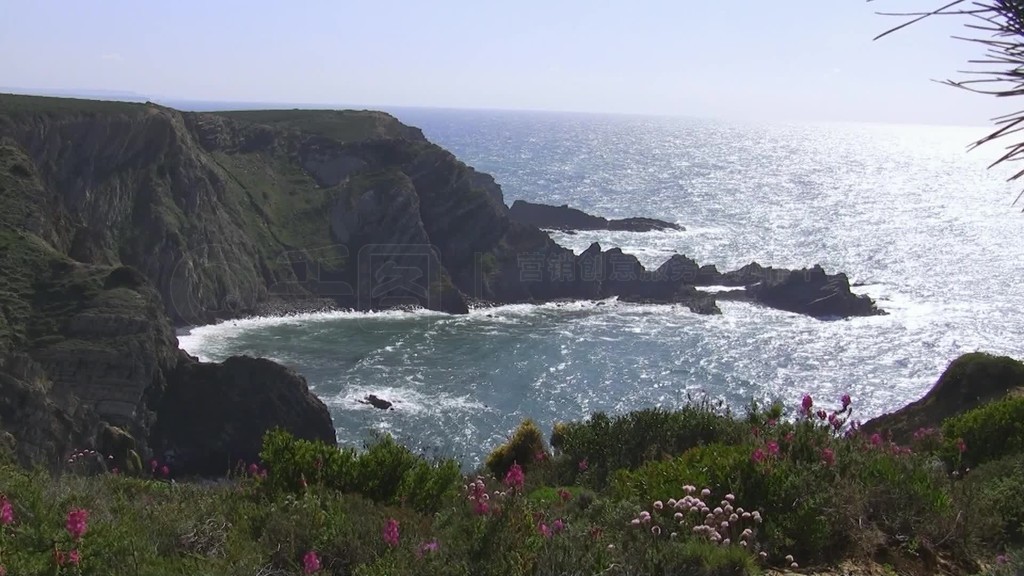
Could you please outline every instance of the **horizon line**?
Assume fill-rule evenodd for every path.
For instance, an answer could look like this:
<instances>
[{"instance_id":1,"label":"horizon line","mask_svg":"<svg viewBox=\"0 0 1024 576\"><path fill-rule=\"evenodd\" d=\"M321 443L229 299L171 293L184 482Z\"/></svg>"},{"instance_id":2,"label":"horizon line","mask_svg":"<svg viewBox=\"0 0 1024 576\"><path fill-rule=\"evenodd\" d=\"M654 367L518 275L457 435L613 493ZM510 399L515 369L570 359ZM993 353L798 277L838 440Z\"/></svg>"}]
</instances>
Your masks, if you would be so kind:
<instances>
[{"instance_id":1,"label":"horizon line","mask_svg":"<svg viewBox=\"0 0 1024 576\"><path fill-rule=\"evenodd\" d=\"M390 109L517 113L562 114L708 120L731 122L745 122L824 124L849 124L962 128L992 128L992 124L968 124L936 121L896 122L880 120L765 118L746 118L737 116L705 115L659 112L571 110L531 108L507 108L487 106L464 106L460 107L443 105L331 103L323 102L298 102L247 100L226 100L168 96L155 96L128 90L105 90L27 88L0 86L0 93L15 95L136 103L150 102L188 112L220 112L250 110L360 110L385 112ZM246 108L210 108L202 110L189 109L181 104L231 105L242 106Z\"/></svg>"}]
</instances>

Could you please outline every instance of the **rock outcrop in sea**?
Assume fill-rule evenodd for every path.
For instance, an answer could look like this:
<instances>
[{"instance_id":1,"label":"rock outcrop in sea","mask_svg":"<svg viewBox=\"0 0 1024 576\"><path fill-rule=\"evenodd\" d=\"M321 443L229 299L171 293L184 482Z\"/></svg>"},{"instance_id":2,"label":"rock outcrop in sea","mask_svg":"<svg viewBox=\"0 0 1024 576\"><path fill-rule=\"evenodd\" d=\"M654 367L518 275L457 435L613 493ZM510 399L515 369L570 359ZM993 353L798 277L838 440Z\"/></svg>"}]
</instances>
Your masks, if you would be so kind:
<instances>
[{"instance_id":1,"label":"rock outcrop in sea","mask_svg":"<svg viewBox=\"0 0 1024 576\"><path fill-rule=\"evenodd\" d=\"M465 165L414 129L383 113L311 110L186 113L157 105L0 95L0 376L0 441L9 445L23 462L56 467L75 448L93 448L123 458L174 454L180 473L216 473L256 454L260 431L279 425L305 437L334 441L325 409L297 375L266 361L236 358L220 364L201 363L179 351L173 328L258 313L325 307L372 309L415 306L464 314L470 302L511 303L618 296L633 301L679 303L701 313L716 313L715 296L697 286L733 282L750 301L815 316L844 316L877 313L869 299L850 294L847 278L820 270L784 271L758 267L724 274L699 266L693 279L672 271L689 269L681 259L648 273L632 255L595 245L579 256L558 245L538 227L514 221L494 179Z\"/></svg>"},{"instance_id":2,"label":"rock outcrop in sea","mask_svg":"<svg viewBox=\"0 0 1024 576\"><path fill-rule=\"evenodd\" d=\"M647 232L655 230L685 230L682 226L666 221L643 217L633 217L621 219L609 219L592 215L566 205L556 206L533 203L517 199L510 208L509 215L513 221L546 229L566 231L593 230Z\"/></svg>"}]
</instances>

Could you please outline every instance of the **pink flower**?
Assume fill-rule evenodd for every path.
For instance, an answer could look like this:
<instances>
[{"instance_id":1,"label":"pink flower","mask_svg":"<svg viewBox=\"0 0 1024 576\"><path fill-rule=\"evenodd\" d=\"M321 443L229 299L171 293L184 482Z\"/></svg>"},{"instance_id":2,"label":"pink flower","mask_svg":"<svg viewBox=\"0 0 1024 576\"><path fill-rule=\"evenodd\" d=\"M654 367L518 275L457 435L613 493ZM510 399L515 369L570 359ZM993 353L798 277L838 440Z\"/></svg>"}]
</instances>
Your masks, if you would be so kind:
<instances>
[{"instance_id":1,"label":"pink flower","mask_svg":"<svg viewBox=\"0 0 1024 576\"><path fill-rule=\"evenodd\" d=\"M88 511L80 508L75 508L68 512L66 519L66 529L72 539L76 540L80 539L87 529Z\"/></svg>"},{"instance_id":2,"label":"pink flower","mask_svg":"<svg viewBox=\"0 0 1024 576\"><path fill-rule=\"evenodd\" d=\"M558 495L560 499L563 503L568 501L572 499L572 493L567 490L563 488L558 490Z\"/></svg>"},{"instance_id":3,"label":"pink flower","mask_svg":"<svg viewBox=\"0 0 1024 576\"><path fill-rule=\"evenodd\" d=\"M802 409L805 414L809 414L813 406L813 402L812 398L809 394L805 394L802 400Z\"/></svg>"},{"instance_id":4,"label":"pink flower","mask_svg":"<svg viewBox=\"0 0 1024 576\"><path fill-rule=\"evenodd\" d=\"M823 462L830 466L835 463L835 458L834 451L830 448L824 448L821 453L821 457Z\"/></svg>"},{"instance_id":5,"label":"pink flower","mask_svg":"<svg viewBox=\"0 0 1024 576\"><path fill-rule=\"evenodd\" d=\"M399 544L399 522L394 519L388 519L382 534L383 539L390 547L397 547Z\"/></svg>"},{"instance_id":6,"label":"pink flower","mask_svg":"<svg viewBox=\"0 0 1024 576\"><path fill-rule=\"evenodd\" d=\"M776 422L777 423L775 419L770 419L766 422L766 426L771 427L772 427L776 426Z\"/></svg>"},{"instance_id":7,"label":"pink flower","mask_svg":"<svg viewBox=\"0 0 1024 576\"><path fill-rule=\"evenodd\" d=\"M321 569L321 565L320 560L315 550L308 550L303 557L303 562L304 572L307 574L313 574Z\"/></svg>"},{"instance_id":8,"label":"pink flower","mask_svg":"<svg viewBox=\"0 0 1024 576\"><path fill-rule=\"evenodd\" d=\"M552 524L552 528L555 534L564 531L565 527L565 522L560 518L555 520Z\"/></svg>"},{"instance_id":9,"label":"pink flower","mask_svg":"<svg viewBox=\"0 0 1024 576\"><path fill-rule=\"evenodd\" d=\"M252 476L258 476L259 472L259 466L255 463L251 463L248 467L248 473Z\"/></svg>"},{"instance_id":10,"label":"pink flower","mask_svg":"<svg viewBox=\"0 0 1024 576\"><path fill-rule=\"evenodd\" d=\"M779 446L777 442L773 441L769 441L766 445L767 451L769 455L774 456L778 455L780 450L779 451Z\"/></svg>"},{"instance_id":11,"label":"pink flower","mask_svg":"<svg viewBox=\"0 0 1024 576\"><path fill-rule=\"evenodd\" d=\"M156 470L159 465L156 459L152 459L149 464L150 464L151 474L155 474Z\"/></svg>"},{"instance_id":12,"label":"pink flower","mask_svg":"<svg viewBox=\"0 0 1024 576\"><path fill-rule=\"evenodd\" d=\"M818 418L823 421L827 419L827 412L824 410L818 410L817 413Z\"/></svg>"},{"instance_id":13,"label":"pink flower","mask_svg":"<svg viewBox=\"0 0 1024 576\"><path fill-rule=\"evenodd\" d=\"M166 478L170 476L170 471L169 466L165 465L161 467L161 475Z\"/></svg>"},{"instance_id":14,"label":"pink flower","mask_svg":"<svg viewBox=\"0 0 1024 576\"><path fill-rule=\"evenodd\" d=\"M550 527L546 524L542 522L538 524L538 530L541 535L545 538L550 538L552 534Z\"/></svg>"},{"instance_id":15,"label":"pink flower","mask_svg":"<svg viewBox=\"0 0 1024 576\"><path fill-rule=\"evenodd\" d=\"M534 457L534 461L537 462L543 462L547 460L547 454L542 450L536 453Z\"/></svg>"},{"instance_id":16,"label":"pink flower","mask_svg":"<svg viewBox=\"0 0 1024 576\"><path fill-rule=\"evenodd\" d=\"M55 563L59 566L64 566L66 562L66 557L63 551L59 550L55 548L54 551L54 557Z\"/></svg>"},{"instance_id":17,"label":"pink flower","mask_svg":"<svg viewBox=\"0 0 1024 576\"><path fill-rule=\"evenodd\" d=\"M879 433L875 433L870 437L870 441L873 446L879 446L881 445L883 440L882 439L881 435Z\"/></svg>"},{"instance_id":18,"label":"pink flower","mask_svg":"<svg viewBox=\"0 0 1024 576\"><path fill-rule=\"evenodd\" d=\"M789 432L785 435L784 440L787 442L792 443L795 437L795 436L794 432Z\"/></svg>"},{"instance_id":19,"label":"pink flower","mask_svg":"<svg viewBox=\"0 0 1024 576\"><path fill-rule=\"evenodd\" d=\"M524 484L525 477L522 469L518 463L514 463L508 471L504 480L505 484L511 488L517 490L521 489Z\"/></svg>"},{"instance_id":20,"label":"pink flower","mask_svg":"<svg viewBox=\"0 0 1024 576\"><path fill-rule=\"evenodd\" d=\"M752 452L751 459L756 463L761 463L764 459L765 455L761 448L757 448Z\"/></svg>"},{"instance_id":21,"label":"pink flower","mask_svg":"<svg viewBox=\"0 0 1024 576\"><path fill-rule=\"evenodd\" d=\"M844 394L841 396L842 410L845 410L851 405L852 401L850 394Z\"/></svg>"},{"instance_id":22,"label":"pink flower","mask_svg":"<svg viewBox=\"0 0 1024 576\"><path fill-rule=\"evenodd\" d=\"M5 525L11 525L14 521L14 516L13 507L10 501L5 497L0 497L0 524Z\"/></svg>"},{"instance_id":23,"label":"pink flower","mask_svg":"<svg viewBox=\"0 0 1024 576\"><path fill-rule=\"evenodd\" d=\"M439 545L436 539L431 540L422 543L417 550L417 556L421 558L425 555L438 550L439 549Z\"/></svg>"},{"instance_id":24,"label":"pink flower","mask_svg":"<svg viewBox=\"0 0 1024 576\"><path fill-rule=\"evenodd\" d=\"M1000 555L996 556L996 564L999 565L1004 565L1008 563L1008 558L1004 555Z\"/></svg>"},{"instance_id":25,"label":"pink flower","mask_svg":"<svg viewBox=\"0 0 1024 576\"><path fill-rule=\"evenodd\" d=\"M67 560L70 565L74 566L78 566L81 560L80 552L76 549L73 549L68 552Z\"/></svg>"},{"instance_id":26,"label":"pink flower","mask_svg":"<svg viewBox=\"0 0 1024 576\"><path fill-rule=\"evenodd\" d=\"M967 448L965 441L961 438L958 438L956 442L957 447L960 453L962 453L966 452Z\"/></svg>"},{"instance_id":27,"label":"pink flower","mask_svg":"<svg viewBox=\"0 0 1024 576\"><path fill-rule=\"evenodd\" d=\"M651 527L651 533L655 536L660 536L661 532L661 528L656 525Z\"/></svg>"},{"instance_id":28,"label":"pink flower","mask_svg":"<svg viewBox=\"0 0 1024 576\"><path fill-rule=\"evenodd\" d=\"M578 469L580 472L584 472L588 470L589 465L588 464L588 460L585 458L579 462L578 465Z\"/></svg>"}]
</instances>

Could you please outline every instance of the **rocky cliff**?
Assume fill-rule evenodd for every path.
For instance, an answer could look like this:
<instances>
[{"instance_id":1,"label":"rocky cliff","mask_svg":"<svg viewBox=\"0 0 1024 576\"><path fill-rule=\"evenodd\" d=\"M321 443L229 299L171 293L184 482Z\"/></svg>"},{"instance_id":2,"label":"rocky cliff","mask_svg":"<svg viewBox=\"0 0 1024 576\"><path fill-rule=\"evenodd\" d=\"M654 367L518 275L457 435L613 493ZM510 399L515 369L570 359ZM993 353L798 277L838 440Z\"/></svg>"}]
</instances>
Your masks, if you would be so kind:
<instances>
[{"instance_id":1,"label":"rocky cliff","mask_svg":"<svg viewBox=\"0 0 1024 576\"><path fill-rule=\"evenodd\" d=\"M245 403L250 365L204 366L178 351L172 327L260 312L326 305L364 310L410 305L463 314L471 302L521 302L618 296L636 301L681 303L701 313L717 313L714 296L695 289L699 278L746 287L746 297L763 304L821 316L875 313L873 302L851 295L844 276L754 268L721 275L713 267L698 267L693 279L686 273L691 261L681 256L650 273L632 256L596 246L577 256L536 227L511 220L499 185L426 140L420 132L383 113L347 111L270 111L186 113L155 105L0 95L0 383L6 404L0 404L0 426L15 434L24 460L55 461L74 444L112 443L145 454L168 449L203 472L234 455L252 456L255 432L216 412L188 411L202 393L193 383L204 381L217 397ZM287 425L310 437L324 437L330 418L298 377L270 369L260 385L288 398L264 405L260 397L236 413L259 415L261 425ZM24 434L28 422L39 422L37 438ZM187 427L203 430L208 446Z\"/></svg>"}]
</instances>

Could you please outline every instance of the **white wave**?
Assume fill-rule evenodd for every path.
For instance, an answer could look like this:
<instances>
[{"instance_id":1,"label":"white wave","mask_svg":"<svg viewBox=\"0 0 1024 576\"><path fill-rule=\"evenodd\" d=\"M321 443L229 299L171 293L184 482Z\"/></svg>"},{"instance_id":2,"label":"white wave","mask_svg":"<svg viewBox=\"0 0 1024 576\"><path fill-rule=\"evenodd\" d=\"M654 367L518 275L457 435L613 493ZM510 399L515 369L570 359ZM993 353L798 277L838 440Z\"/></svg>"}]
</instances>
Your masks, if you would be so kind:
<instances>
[{"instance_id":1,"label":"white wave","mask_svg":"<svg viewBox=\"0 0 1024 576\"><path fill-rule=\"evenodd\" d=\"M323 402L330 407L346 410L360 410L377 411L380 410L362 401L371 394L393 403L394 411L402 414L425 415L456 411L461 412L477 412L490 410L487 406L468 395L458 396L432 390L429 394L410 387L356 385L346 385L342 391L332 397L322 397Z\"/></svg>"}]
</instances>

